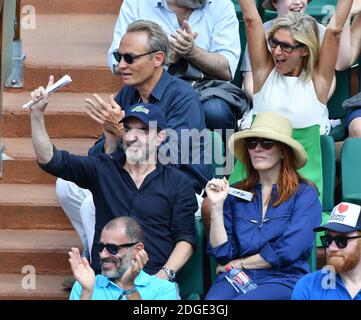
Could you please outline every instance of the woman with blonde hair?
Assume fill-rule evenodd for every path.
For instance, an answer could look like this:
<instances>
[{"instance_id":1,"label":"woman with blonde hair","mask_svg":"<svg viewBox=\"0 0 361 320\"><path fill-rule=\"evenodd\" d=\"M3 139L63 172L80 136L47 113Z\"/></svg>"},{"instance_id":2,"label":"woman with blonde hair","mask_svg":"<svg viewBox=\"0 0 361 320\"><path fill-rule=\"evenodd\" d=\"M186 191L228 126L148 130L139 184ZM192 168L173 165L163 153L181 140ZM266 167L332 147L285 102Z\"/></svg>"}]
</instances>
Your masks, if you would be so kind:
<instances>
[{"instance_id":1,"label":"woman with blonde hair","mask_svg":"<svg viewBox=\"0 0 361 320\"><path fill-rule=\"evenodd\" d=\"M276 113L264 112L257 115L250 129L235 133L229 138L229 148L237 160L245 164L247 178L234 186L254 194L250 201L228 194L229 186L226 179L213 179L205 186L210 209L210 229L208 251L222 267L217 267L221 273L208 292L206 299L239 299L243 300L264 299L290 299L294 285L302 276L310 271L307 261L314 244L313 228L321 221L322 209L315 186L299 175L296 171L307 163L307 156L302 145L292 138L292 125L288 119ZM257 288L244 294L236 291L226 278L225 265L241 269L256 283Z\"/></svg>"},{"instance_id":2,"label":"woman with blonde hair","mask_svg":"<svg viewBox=\"0 0 361 320\"><path fill-rule=\"evenodd\" d=\"M254 0L239 0L244 18L253 76L253 110L249 114L244 127L249 127L253 116L260 112L269 111L279 112L290 120L294 129L293 137L304 145L309 161L300 173L316 184L322 197L322 165L320 139L320 134L328 134L331 128L327 108L328 95L332 82L337 59L341 32L349 14L353 0L338 0L335 11L327 27L321 47L319 48L317 23L313 18L305 14L297 12L292 12L275 20L266 40L261 20ZM266 46L270 46L271 50Z\"/></svg>"}]
</instances>

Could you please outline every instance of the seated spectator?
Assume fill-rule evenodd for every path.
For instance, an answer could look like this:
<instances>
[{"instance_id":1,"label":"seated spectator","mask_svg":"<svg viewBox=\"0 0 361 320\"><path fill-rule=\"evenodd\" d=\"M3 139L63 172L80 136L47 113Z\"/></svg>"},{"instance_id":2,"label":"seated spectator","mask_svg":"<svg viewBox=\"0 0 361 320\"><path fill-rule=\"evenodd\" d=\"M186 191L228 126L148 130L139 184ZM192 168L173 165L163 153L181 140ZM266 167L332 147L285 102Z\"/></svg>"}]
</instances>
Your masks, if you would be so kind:
<instances>
[{"instance_id":1,"label":"seated spectator","mask_svg":"<svg viewBox=\"0 0 361 320\"><path fill-rule=\"evenodd\" d=\"M175 300L180 298L177 292L176 284L147 274L143 269L148 260L147 252L144 249L142 228L134 219L127 217L119 217L108 222L104 227L101 233L100 240L95 245L99 254L102 272L102 275L96 276L87 259L81 257L77 248L73 248L69 254L70 258L69 260L73 274L77 281L74 285L70 295L70 300Z\"/></svg>"},{"instance_id":2,"label":"seated spectator","mask_svg":"<svg viewBox=\"0 0 361 320\"><path fill-rule=\"evenodd\" d=\"M231 0L148 0L124 0L121 7L115 27L112 44L108 52L108 64L114 74L120 74L122 71L112 53L117 50L129 24L139 19L144 19L153 21L160 25L170 38L170 55L168 63L174 63L182 61L190 64L189 68L195 67L200 70L203 76L228 81L233 79L236 71L241 51L239 35L239 25L234 6ZM215 98L202 101L202 107L204 111L206 127L210 129L234 129L236 123L234 113L228 102L220 98Z\"/></svg>"},{"instance_id":3,"label":"seated spectator","mask_svg":"<svg viewBox=\"0 0 361 320\"><path fill-rule=\"evenodd\" d=\"M292 295L292 300L361 300L361 206L344 202L336 206L332 212L327 223L314 229L315 232L326 231L325 235L321 236L322 243L326 249L326 253L327 265L321 270L304 276L297 282Z\"/></svg>"},{"instance_id":4,"label":"seated spectator","mask_svg":"<svg viewBox=\"0 0 361 320\"><path fill-rule=\"evenodd\" d=\"M304 13L307 9L308 4L312 0L265 0L262 4L263 8L277 12L278 17L284 16L291 12L299 12ZM349 27L346 24L341 36L340 46L336 66L336 70L342 70L348 63L350 49L350 45L348 40L350 33ZM248 47L247 45L240 70L243 71L243 86L245 91L249 97L253 97L253 79L251 65L249 55ZM323 24L317 23L319 42L322 43L325 34L326 28ZM264 22L263 25L266 34L270 31L275 21L275 19ZM335 77L328 95L329 99L333 95L336 83Z\"/></svg>"},{"instance_id":5,"label":"seated spectator","mask_svg":"<svg viewBox=\"0 0 361 320\"><path fill-rule=\"evenodd\" d=\"M190 85L184 81L168 74L163 68L169 52L169 42L167 36L158 25L150 21L139 20L132 23L128 26L125 34L122 38L116 55L120 61L118 66L122 73L121 76L124 86L115 98L111 97L108 104L95 94L93 99L87 99L86 105L90 116L103 126L104 134L88 152L91 156L103 153L112 153L118 148L123 154L122 139L124 133L123 124L118 122L124 117L124 113L130 110L133 105L142 102L157 105L164 111L168 129L172 129L177 133L178 143L172 164L187 175L191 180L199 202L203 199L200 195L208 180L213 177L211 163L205 160L205 152L206 144L202 139L198 145L186 137L182 139L181 134L182 129L193 130L200 132L205 131L204 117L199 99L196 93ZM62 207L78 233L84 245L91 249L94 233L95 208L91 192L69 181L57 178L56 187L57 196ZM199 155L199 161L193 161L192 154ZM189 147L182 154L182 149L185 145Z\"/></svg>"},{"instance_id":6,"label":"seated spectator","mask_svg":"<svg viewBox=\"0 0 361 320\"><path fill-rule=\"evenodd\" d=\"M223 266L217 268L221 273L208 292L206 299L236 299L243 300L266 299L278 300L291 298L292 289L299 278L309 271L308 259L314 244L314 236L312 229L321 222L322 209L315 187L295 171L305 165L307 157L303 147L291 137L292 129L291 123L284 117L276 113L264 112L257 115L250 130L245 130L232 135L229 142L229 147L235 158L244 163L247 170L247 178L233 187L253 193L253 198L249 201L228 194L229 186L226 179L213 179L207 185L206 190L211 212L210 221L209 253ZM232 285L226 282L225 264L241 269L257 284L257 288L244 294L236 292Z\"/></svg>"},{"instance_id":7,"label":"seated spectator","mask_svg":"<svg viewBox=\"0 0 361 320\"><path fill-rule=\"evenodd\" d=\"M321 195L323 190L322 181L322 162L321 155L320 134L328 134L330 130L330 124L327 106L328 96L333 79L339 45L339 38L350 11L353 0L338 0L334 14L326 30L321 47L319 45L318 28L315 19L305 14L297 12L292 12L275 20L266 40L263 25L254 0L239 0L245 22L247 38L253 74L257 76L253 78L254 87L253 104L253 110L246 118L245 127L249 127L252 120L252 116L260 112L271 111L278 112L287 117L291 122L294 129L293 135L305 148L309 161L300 173L306 178L315 183ZM267 43L271 48L270 52Z\"/></svg>"},{"instance_id":8,"label":"seated spectator","mask_svg":"<svg viewBox=\"0 0 361 320\"><path fill-rule=\"evenodd\" d=\"M163 111L159 106L148 104L138 104L128 109L122 121L124 128L123 144L124 152L117 151L109 155L104 153L93 156L76 156L64 151L57 150L52 144L47 133L44 121L44 112L48 103L48 95L44 88L40 87L31 93L31 98L35 103L31 108L31 123L33 144L37 159L42 169L53 175L75 183L83 188L87 188L92 192L96 209L94 243L100 239L101 230L112 219L119 216L129 216L135 219L142 227L145 233L144 245L150 261L144 266L145 271L163 279L175 280L175 274L187 261L192 255L195 237L194 213L197 209L197 201L189 178L177 169L171 166L163 165L157 162L157 148L162 142L165 136L166 122ZM100 267L98 251L92 247L92 267L97 273ZM52 85L55 77L51 76L49 80L48 86ZM118 136L109 134L107 138L116 140Z\"/></svg>"}]
</instances>

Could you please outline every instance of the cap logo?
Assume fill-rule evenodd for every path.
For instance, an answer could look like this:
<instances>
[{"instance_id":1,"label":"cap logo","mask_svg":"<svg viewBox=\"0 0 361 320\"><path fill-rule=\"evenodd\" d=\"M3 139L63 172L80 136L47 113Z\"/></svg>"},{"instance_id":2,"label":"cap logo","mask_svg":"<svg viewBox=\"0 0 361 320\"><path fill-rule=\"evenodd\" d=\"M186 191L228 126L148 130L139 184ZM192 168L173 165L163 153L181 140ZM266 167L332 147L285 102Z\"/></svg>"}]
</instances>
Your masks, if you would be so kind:
<instances>
[{"instance_id":1,"label":"cap logo","mask_svg":"<svg viewBox=\"0 0 361 320\"><path fill-rule=\"evenodd\" d=\"M361 207L357 205L349 203L342 203L337 206L336 206L332 212L328 221L328 223L338 223L346 225L354 228L356 226L360 212Z\"/></svg>"},{"instance_id":2,"label":"cap logo","mask_svg":"<svg viewBox=\"0 0 361 320\"><path fill-rule=\"evenodd\" d=\"M349 206L346 204L341 203L338 207L338 210L340 214L344 213L345 212L349 209Z\"/></svg>"},{"instance_id":3,"label":"cap logo","mask_svg":"<svg viewBox=\"0 0 361 320\"><path fill-rule=\"evenodd\" d=\"M142 106L137 106L133 108L132 108L131 112L142 112L148 115L149 113L149 109L146 108Z\"/></svg>"}]
</instances>

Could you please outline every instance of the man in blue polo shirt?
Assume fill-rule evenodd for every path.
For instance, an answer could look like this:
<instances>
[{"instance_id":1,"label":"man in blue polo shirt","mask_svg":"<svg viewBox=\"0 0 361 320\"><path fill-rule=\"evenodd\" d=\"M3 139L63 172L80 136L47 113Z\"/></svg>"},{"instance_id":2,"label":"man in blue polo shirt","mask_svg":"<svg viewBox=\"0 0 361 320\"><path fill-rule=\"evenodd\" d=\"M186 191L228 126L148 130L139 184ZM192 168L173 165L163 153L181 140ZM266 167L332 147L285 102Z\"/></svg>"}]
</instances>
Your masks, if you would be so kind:
<instances>
[{"instance_id":1,"label":"man in blue polo shirt","mask_svg":"<svg viewBox=\"0 0 361 320\"><path fill-rule=\"evenodd\" d=\"M314 229L317 232L322 231L326 231L326 235L319 237L326 248L327 265L322 270L306 275L299 280L294 289L292 296L292 300L361 300L361 206L351 203L343 202L336 206L333 210L327 223Z\"/></svg>"},{"instance_id":2,"label":"man in blue polo shirt","mask_svg":"<svg viewBox=\"0 0 361 320\"><path fill-rule=\"evenodd\" d=\"M145 233L145 248L149 256L149 261L145 267L145 271L151 274L156 274L159 278L168 279L174 281L176 272L185 264L192 254L195 238L194 212L197 208L197 201L189 178L183 173L174 167L161 164L157 162L157 147L161 145L165 135L166 122L163 111L159 106L148 104L138 104L128 109L122 121L124 126L123 145L124 152L117 151L109 155L105 153L85 157L72 155L65 151L59 151L53 146L47 133L44 121L44 112L48 102L48 96L44 88L40 87L31 93L32 100L36 102L31 109L31 119L33 146L40 166L50 174L75 183L80 187L89 189L92 193L96 209L94 242L99 240L101 231L107 222L118 216L131 216L141 225ZM92 265L95 270L99 270L99 254L92 250ZM49 80L48 86L53 85L54 79L52 75Z\"/></svg>"},{"instance_id":3,"label":"man in blue polo shirt","mask_svg":"<svg viewBox=\"0 0 361 320\"><path fill-rule=\"evenodd\" d=\"M122 150L121 140L124 133L123 127L119 122L130 107L140 102L156 104L164 110L167 127L174 130L178 137L178 150L172 163L176 167L190 177L196 194L200 194L205 185L212 177L211 152L205 152L206 147L203 139L199 140L198 146L187 138L181 138L181 130L194 130L199 133L205 130L204 117L198 95L192 87L186 82L170 75L163 69L169 50L169 41L167 36L159 26L153 22L140 20L129 25L127 33L122 39L119 49L121 75L124 86L115 98L111 97L110 102L106 102L96 95L91 99L87 99L86 105L92 118L102 125L105 134L89 151L89 156L101 153L112 153L118 147ZM95 211L91 192L63 179L57 179L56 190L59 202L79 235L84 246L91 248L94 230L93 224ZM193 154L199 157L199 161L194 161ZM182 151L182 147L189 145L187 150ZM198 197L199 203L202 198Z\"/></svg>"},{"instance_id":4,"label":"man in blue polo shirt","mask_svg":"<svg viewBox=\"0 0 361 320\"><path fill-rule=\"evenodd\" d=\"M106 224L102 231L99 241L95 243L95 247L100 256L102 275L96 276L87 259L81 257L78 249L73 247L69 255L69 260L74 276L77 281L73 287L70 296L70 300L174 300L179 299L179 297L175 283L170 282L148 274L142 270L148 260L148 256L144 248L143 240L144 236L141 226L133 219L128 217L120 217L112 220Z\"/></svg>"}]
</instances>

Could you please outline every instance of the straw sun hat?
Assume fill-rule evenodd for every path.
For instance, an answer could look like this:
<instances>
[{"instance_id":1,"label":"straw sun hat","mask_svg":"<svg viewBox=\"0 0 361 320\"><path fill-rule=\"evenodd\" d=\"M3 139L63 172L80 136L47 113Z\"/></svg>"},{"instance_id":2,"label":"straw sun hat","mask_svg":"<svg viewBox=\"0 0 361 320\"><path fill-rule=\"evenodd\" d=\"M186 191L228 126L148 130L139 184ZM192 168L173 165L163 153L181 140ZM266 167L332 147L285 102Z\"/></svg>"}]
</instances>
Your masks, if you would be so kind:
<instances>
[{"instance_id":1,"label":"straw sun hat","mask_svg":"<svg viewBox=\"0 0 361 320\"><path fill-rule=\"evenodd\" d=\"M263 8L269 10L276 11L276 9L272 4L272 0L265 0L262 4ZM313 0L308 0L308 4L309 3Z\"/></svg>"},{"instance_id":2,"label":"straw sun hat","mask_svg":"<svg viewBox=\"0 0 361 320\"><path fill-rule=\"evenodd\" d=\"M238 161L244 162L244 152L248 152L244 145L246 138L255 137L268 139L280 142L289 146L293 152L294 156L295 169L303 168L307 161L307 155L302 145L292 138L292 125L288 119L275 112L263 112L258 114L255 118L251 128L233 134L230 138L228 143L230 151Z\"/></svg>"}]
</instances>

